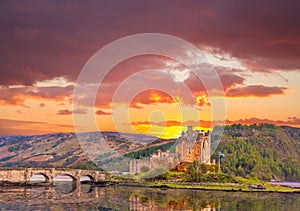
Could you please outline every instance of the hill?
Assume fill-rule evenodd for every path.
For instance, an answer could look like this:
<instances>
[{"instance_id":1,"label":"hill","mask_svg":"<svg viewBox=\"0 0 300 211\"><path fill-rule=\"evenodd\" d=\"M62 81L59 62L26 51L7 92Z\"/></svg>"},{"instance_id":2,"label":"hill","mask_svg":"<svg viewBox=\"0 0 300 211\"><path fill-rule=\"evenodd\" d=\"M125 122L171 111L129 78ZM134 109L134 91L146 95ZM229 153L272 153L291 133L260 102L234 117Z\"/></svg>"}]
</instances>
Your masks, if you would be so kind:
<instances>
[{"instance_id":1,"label":"hill","mask_svg":"<svg viewBox=\"0 0 300 211\"><path fill-rule=\"evenodd\" d=\"M295 128L287 126L277 126L268 124L252 125L247 125L235 124L230 126L225 127L224 133L219 145L212 157L217 160L219 151L223 152L226 156L222 161L222 171L227 174L238 176L247 176L254 177L265 180L275 179L277 180L296 181L300 181L300 128ZM219 128L215 128L216 136L218 136L217 132ZM215 140L213 136L211 140Z\"/></svg>"},{"instance_id":2,"label":"hill","mask_svg":"<svg viewBox=\"0 0 300 211\"><path fill-rule=\"evenodd\" d=\"M28 166L35 167L67 167L90 168L96 168L94 164L89 159L92 154L87 157L83 149L87 144L98 157L100 150L104 150L104 145L112 151L116 152L115 155L121 155L134 150L142 149L153 144L151 143L158 144L162 141L156 137L137 134L131 134L112 132L101 132L101 137L99 132L92 132L90 133L82 133L78 135L85 140L79 143L75 133L61 133L40 135L28 136L12 136L0 135L0 167L24 167Z\"/></svg>"}]
</instances>

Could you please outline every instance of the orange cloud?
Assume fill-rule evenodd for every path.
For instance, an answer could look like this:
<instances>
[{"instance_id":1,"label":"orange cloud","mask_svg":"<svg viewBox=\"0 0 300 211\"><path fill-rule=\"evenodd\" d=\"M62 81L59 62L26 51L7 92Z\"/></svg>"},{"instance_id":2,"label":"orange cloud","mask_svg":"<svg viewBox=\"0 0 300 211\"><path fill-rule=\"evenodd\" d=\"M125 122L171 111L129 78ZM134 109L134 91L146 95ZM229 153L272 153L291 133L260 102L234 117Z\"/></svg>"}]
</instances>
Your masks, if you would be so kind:
<instances>
[{"instance_id":1,"label":"orange cloud","mask_svg":"<svg viewBox=\"0 0 300 211\"><path fill-rule=\"evenodd\" d=\"M175 120L166 120L168 121L154 122L145 121L141 122L131 122L131 125L135 126L140 125L151 125L163 127L170 127L187 126L195 126L195 127L199 126L205 128L210 128L211 126L211 121L209 121L201 120L197 122L198 121L188 121L182 122Z\"/></svg>"},{"instance_id":2,"label":"orange cloud","mask_svg":"<svg viewBox=\"0 0 300 211\"><path fill-rule=\"evenodd\" d=\"M276 86L271 87L260 85L249 85L251 86L235 87L230 89L226 92L226 96L231 97L247 97L251 96L256 97L267 97L273 95L284 95L284 91L288 89L285 87L274 87Z\"/></svg>"},{"instance_id":3,"label":"orange cloud","mask_svg":"<svg viewBox=\"0 0 300 211\"><path fill-rule=\"evenodd\" d=\"M151 122L149 121L141 121L137 122L131 122L132 127L133 126L140 125L151 125Z\"/></svg>"},{"instance_id":4,"label":"orange cloud","mask_svg":"<svg viewBox=\"0 0 300 211\"><path fill-rule=\"evenodd\" d=\"M45 107L47 105L44 103L40 103L39 106L41 107Z\"/></svg>"},{"instance_id":5,"label":"orange cloud","mask_svg":"<svg viewBox=\"0 0 300 211\"><path fill-rule=\"evenodd\" d=\"M197 105L201 107L205 105L210 106L211 106L211 104L207 98L207 97L203 95L204 96L197 96L196 99Z\"/></svg>"},{"instance_id":6,"label":"orange cloud","mask_svg":"<svg viewBox=\"0 0 300 211\"><path fill-rule=\"evenodd\" d=\"M68 85L70 86L62 87L57 86L45 87L39 87L29 86L17 88L0 88L0 105L22 106L26 107L27 106L23 103L27 99L38 99L56 101L64 100L67 101L71 101L73 92L73 85Z\"/></svg>"},{"instance_id":7,"label":"orange cloud","mask_svg":"<svg viewBox=\"0 0 300 211\"><path fill-rule=\"evenodd\" d=\"M130 107L135 108L143 108L142 105L146 105L160 103L174 103L176 102L172 97L165 93L158 90L157 90L149 89L151 90L147 90L141 93L136 96L135 97L130 104Z\"/></svg>"}]
</instances>

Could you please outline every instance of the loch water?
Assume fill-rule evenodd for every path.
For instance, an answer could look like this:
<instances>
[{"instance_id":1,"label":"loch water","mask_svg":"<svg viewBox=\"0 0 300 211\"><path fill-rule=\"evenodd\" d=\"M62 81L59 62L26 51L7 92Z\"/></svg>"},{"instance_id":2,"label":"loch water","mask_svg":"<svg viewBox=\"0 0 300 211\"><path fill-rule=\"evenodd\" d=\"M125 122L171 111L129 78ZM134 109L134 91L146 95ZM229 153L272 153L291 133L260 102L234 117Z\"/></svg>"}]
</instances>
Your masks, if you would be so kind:
<instances>
[{"instance_id":1,"label":"loch water","mask_svg":"<svg viewBox=\"0 0 300 211\"><path fill-rule=\"evenodd\" d=\"M208 191L200 190L168 189L132 187L124 186L114 186L98 187L88 184L83 184L79 187L72 186L72 183L60 183L53 187L0 187L0 210L53 210L58 211L62 210L79 211L83 210L116 211L125 211L130 210L143 211L150 210L154 211L195 210L203 211L238 210L252 210L283 210L300 210L300 193L283 193L241 192Z\"/></svg>"}]
</instances>

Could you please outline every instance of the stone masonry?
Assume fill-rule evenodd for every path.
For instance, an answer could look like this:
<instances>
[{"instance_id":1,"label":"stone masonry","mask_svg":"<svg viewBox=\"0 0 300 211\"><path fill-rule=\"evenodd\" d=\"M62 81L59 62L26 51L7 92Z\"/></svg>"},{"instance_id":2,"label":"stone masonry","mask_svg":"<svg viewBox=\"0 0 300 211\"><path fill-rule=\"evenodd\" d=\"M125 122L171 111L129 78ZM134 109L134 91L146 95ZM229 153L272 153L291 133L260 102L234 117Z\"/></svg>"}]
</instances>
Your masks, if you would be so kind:
<instances>
[{"instance_id":1,"label":"stone masonry","mask_svg":"<svg viewBox=\"0 0 300 211\"><path fill-rule=\"evenodd\" d=\"M46 178L46 182L51 183L49 184L54 183L54 178L60 175L66 175L71 177L76 184L80 184L80 178L83 176L87 176L90 178L92 182L97 182L105 180L107 178L107 174L108 173L104 172L89 170L70 169L60 168L19 168L11 169L7 168L3 168L1 169L0 170L0 181L16 182L25 183L30 183L30 178L34 175L38 175L36 174L42 175Z\"/></svg>"}]
</instances>

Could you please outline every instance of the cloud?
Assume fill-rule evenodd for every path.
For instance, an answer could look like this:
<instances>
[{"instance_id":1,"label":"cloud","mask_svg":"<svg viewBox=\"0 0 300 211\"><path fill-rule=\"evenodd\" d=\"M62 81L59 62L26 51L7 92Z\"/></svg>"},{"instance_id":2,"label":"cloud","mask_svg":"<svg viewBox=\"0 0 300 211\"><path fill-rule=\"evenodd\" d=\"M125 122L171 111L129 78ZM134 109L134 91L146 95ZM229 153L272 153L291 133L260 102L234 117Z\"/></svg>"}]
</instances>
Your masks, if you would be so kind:
<instances>
[{"instance_id":1,"label":"cloud","mask_svg":"<svg viewBox=\"0 0 300 211\"><path fill-rule=\"evenodd\" d=\"M57 113L57 115L65 115L80 114L87 114L87 110L85 109L77 109L72 111L68 109L61 109L63 110L59 110Z\"/></svg>"},{"instance_id":2,"label":"cloud","mask_svg":"<svg viewBox=\"0 0 300 211\"><path fill-rule=\"evenodd\" d=\"M57 86L47 87L40 87L28 86L16 88L8 88L4 87L0 88L0 105L26 106L25 104L25 100L28 99L38 99L47 100L58 101L62 100L66 101L70 101L72 97L73 91L73 85L68 85L70 86L62 87Z\"/></svg>"},{"instance_id":3,"label":"cloud","mask_svg":"<svg viewBox=\"0 0 300 211\"><path fill-rule=\"evenodd\" d=\"M247 125L252 124L272 124L280 126L284 125L295 126L300 126L300 118L294 117L289 117L288 120L275 120L258 118L252 117L254 118L250 118L235 120L230 120L226 119L225 121L215 121L203 120L195 121L191 120L187 121L183 121L183 122L175 120L170 120L158 122L143 121L137 122L131 122L132 127L133 126L137 126L141 125L145 126L149 126L154 125L152 126L167 127L175 127L180 126L184 127L189 126L205 128L209 129L210 128L211 128L213 124L215 126L220 125L243 124Z\"/></svg>"},{"instance_id":4,"label":"cloud","mask_svg":"<svg viewBox=\"0 0 300 211\"><path fill-rule=\"evenodd\" d=\"M210 128L211 126L211 121L207 121L203 120L195 121L191 120L182 122L177 120L169 120L165 121L156 122L152 121L145 121L131 122L131 125L134 126L144 125L145 126L149 126L154 125L152 126L167 127L174 127L183 126L181 127L188 126L200 126L204 128Z\"/></svg>"},{"instance_id":5,"label":"cloud","mask_svg":"<svg viewBox=\"0 0 300 211\"><path fill-rule=\"evenodd\" d=\"M140 121L136 122L131 122L132 127L133 126L144 125L151 125L151 122L149 121Z\"/></svg>"},{"instance_id":6,"label":"cloud","mask_svg":"<svg viewBox=\"0 0 300 211\"><path fill-rule=\"evenodd\" d=\"M30 121L18 120L4 119L0 119L0 134L13 135L28 135L61 132L63 131L72 132L75 128L71 125L48 123L44 122ZM238 123L245 124L261 124L263 123L279 125L300 126L300 117L290 117L286 120L275 120L256 118L251 118L235 120L226 120L226 124L234 124ZM155 122L144 121L136 122L132 122L131 125L134 126L144 125L148 127L149 126L154 125L163 127L165 126L169 127L182 126L189 126L187 125L195 126L199 126L199 125L203 128L211 128L211 121L201 120L198 122L194 121L190 121L182 122L175 120L167 120L169 121ZM215 122L215 126L219 124L219 122Z\"/></svg>"},{"instance_id":7,"label":"cloud","mask_svg":"<svg viewBox=\"0 0 300 211\"><path fill-rule=\"evenodd\" d=\"M171 127L176 126L180 126L182 125L181 122L174 120L167 120L169 121L164 121L156 123L154 123L155 125L160 126Z\"/></svg>"},{"instance_id":8,"label":"cloud","mask_svg":"<svg viewBox=\"0 0 300 211\"><path fill-rule=\"evenodd\" d=\"M0 117L0 134L9 135L30 135L39 134L52 133L66 131L70 132L74 131L74 127L71 125L59 124L55 124L47 122L27 121L21 120L1 119Z\"/></svg>"},{"instance_id":9,"label":"cloud","mask_svg":"<svg viewBox=\"0 0 300 211\"><path fill-rule=\"evenodd\" d=\"M19 110L16 110L16 113L21 114L23 114L23 112Z\"/></svg>"},{"instance_id":10,"label":"cloud","mask_svg":"<svg viewBox=\"0 0 300 211\"><path fill-rule=\"evenodd\" d=\"M271 3L264 1L253 0L242 4L231 0L217 4L212 1L197 1L189 2L183 5L178 1L172 1L172 7L169 2L153 1L146 3L138 1L124 2L110 2L94 1L83 4L79 1L65 2L42 1L44 2L30 1L25 3L16 1L7 1L1 2L0 11L1 18L0 22L2 30L0 37L0 54L1 60L0 85L20 84L31 85L37 80L47 80L57 77L64 76L72 81L76 79L82 67L88 59L95 51L112 41L127 35L143 32L159 32L174 35L187 40L200 47L207 47L213 51L227 53L240 60L253 71L271 71L275 69L285 70L300 69L300 40L299 36L300 28L298 21L300 17L298 10L300 2L294 1L276 1Z\"/></svg>"},{"instance_id":11,"label":"cloud","mask_svg":"<svg viewBox=\"0 0 300 211\"><path fill-rule=\"evenodd\" d=\"M256 0L247 2L239 3L230 0L225 2L216 3L212 1L191 1L183 5L178 1L167 2L153 1L147 3L138 1L124 2L117 2L90 1L83 4L76 0L69 2L44 1L40 2L30 0L25 3L16 1L0 1L0 23L1 27L0 42L0 105L26 106L26 100L35 99L43 101L56 101L65 102L66 106L71 103L74 86L57 86L39 87L35 86L38 81L48 81L58 77L70 82L75 82L82 68L93 54L102 47L115 40L125 36L143 32L158 32L177 36L190 42L200 48L213 54L228 55L233 58L251 71L262 71L274 74L278 70L285 71L300 70L300 47L299 2L277 1L270 3ZM174 72L166 72L158 74L149 74L143 78L134 78L127 83L131 86L120 91L120 97L115 102L128 103L131 107L140 109L149 105L165 103L172 104L179 98L184 105L210 106L208 94L200 80L183 67L179 68L170 66L169 70L177 68ZM142 70L164 68L163 63L171 59L163 58L140 57L135 59L129 59L116 66L107 76L99 88L100 92L94 100L98 115L105 115L105 111L112 106L112 100L120 84L127 81L128 77ZM284 85L247 84L248 79L256 79L243 76L243 69L239 70L231 61L227 61L227 67L216 67L227 97L268 97L276 95L284 95L288 88ZM178 82L185 81L195 98L191 99ZM71 110L65 109L58 110L57 115L71 115ZM154 89L157 84L170 92L158 92ZM147 92L137 93L139 89L147 86L153 88ZM98 84L85 87L86 94ZM24 87L12 88L11 85L24 85ZM166 122L167 125L178 124L175 122ZM202 121L202 125L209 126L208 122ZM135 96L132 101L130 97L133 92ZM84 97L80 103L85 104ZM228 59L221 56L221 60ZM290 119L292 123L297 119Z\"/></svg>"},{"instance_id":12,"label":"cloud","mask_svg":"<svg viewBox=\"0 0 300 211\"><path fill-rule=\"evenodd\" d=\"M222 68L218 67L220 68L216 68L220 78L222 84L225 91L232 87L236 85L244 84L245 82L245 78L234 73L237 71L241 72L241 70L232 69L226 68Z\"/></svg>"},{"instance_id":13,"label":"cloud","mask_svg":"<svg viewBox=\"0 0 300 211\"><path fill-rule=\"evenodd\" d=\"M221 67L216 67L215 69L219 77L219 78L224 90L226 91L227 90L235 85L240 85L245 83L245 78L236 74L236 72L240 72L243 70L239 70ZM205 88L201 80L203 79L197 77L194 73L190 73L190 77L185 80L185 82L190 89L191 89L193 93L207 93ZM215 88L220 88L218 87L217 87Z\"/></svg>"},{"instance_id":14,"label":"cloud","mask_svg":"<svg viewBox=\"0 0 300 211\"><path fill-rule=\"evenodd\" d=\"M141 93L134 97L133 101L131 102L130 107L137 108L143 108L140 106L141 104L146 105L160 103L174 103L176 102L172 97L167 94L157 90L148 90Z\"/></svg>"},{"instance_id":15,"label":"cloud","mask_svg":"<svg viewBox=\"0 0 300 211\"><path fill-rule=\"evenodd\" d=\"M300 125L300 118L294 117L289 117L287 123L293 125Z\"/></svg>"},{"instance_id":16,"label":"cloud","mask_svg":"<svg viewBox=\"0 0 300 211\"><path fill-rule=\"evenodd\" d=\"M109 115L113 113L109 112L106 112L100 109L96 111L95 114L98 115Z\"/></svg>"},{"instance_id":17,"label":"cloud","mask_svg":"<svg viewBox=\"0 0 300 211\"><path fill-rule=\"evenodd\" d=\"M209 101L206 96L197 96L196 99L197 105L200 107L207 105L207 106L211 106L211 103Z\"/></svg>"},{"instance_id":18,"label":"cloud","mask_svg":"<svg viewBox=\"0 0 300 211\"><path fill-rule=\"evenodd\" d=\"M294 117L289 117L288 120L276 120L266 119L256 118L254 117L252 118L241 119L237 120L231 121L227 124L233 124L237 123L244 124L263 124L263 123L267 124L284 125L296 126L300 126L300 118Z\"/></svg>"},{"instance_id":19,"label":"cloud","mask_svg":"<svg viewBox=\"0 0 300 211\"><path fill-rule=\"evenodd\" d=\"M274 95L282 95L286 94L283 92L288 89L285 87L274 87L276 86L271 87L260 85L250 85L248 86L234 87L230 89L226 92L226 96L229 97L268 97Z\"/></svg>"},{"instance_id":20,"label":"cloud","mask_svg":"<svg viewBox=\"0 0 300 211\"><path fill-rule=\"evenodd\" d=\"M72 111L71 111L68 109L61 109L63 110L59 110L57 113L57 115L72 115Z\"/></svg>"}]
</instances>

